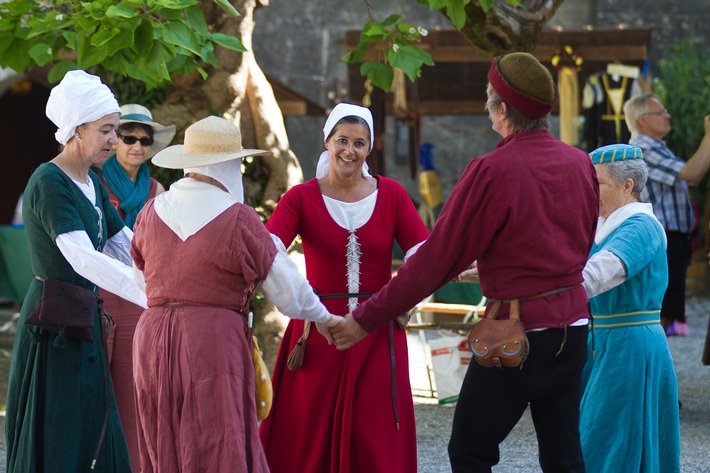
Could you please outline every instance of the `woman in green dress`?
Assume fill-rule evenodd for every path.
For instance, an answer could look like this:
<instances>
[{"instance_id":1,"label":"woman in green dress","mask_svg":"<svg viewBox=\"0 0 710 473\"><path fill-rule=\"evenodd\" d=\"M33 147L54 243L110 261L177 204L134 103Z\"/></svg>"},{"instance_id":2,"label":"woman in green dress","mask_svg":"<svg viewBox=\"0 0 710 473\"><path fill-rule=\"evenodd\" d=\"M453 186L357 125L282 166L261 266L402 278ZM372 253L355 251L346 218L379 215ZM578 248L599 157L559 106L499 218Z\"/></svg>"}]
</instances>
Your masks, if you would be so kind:
<instances>
[{"instance_id":1,"label":"woman in green dress","mask_svg":"<svg viewBox=\"0 0 710 473\"><path fill-rule=\"evenodd\" d=\"M98 303L94 304L93 342L88 342L25 323L40 301L46 279L64 281L96 292L99 286L145 307L145 294L134 282L128 250L133 233L124 224L111 204L107 192L89 166L105 162L117 141L116 130L119 125L120 109L111 91L96 77L81 71L69 71L58 86L52 90L47 105L47 116L59 127L55 138L64 146L59 155L38 167L28 182L24 195L23 215L34 277L23 304L14 345L10 373L6 414L7 473L60 472L74 473L82 471L131 472L128 455L108 371L99 318Z\"/></svg>"}]
</instances>

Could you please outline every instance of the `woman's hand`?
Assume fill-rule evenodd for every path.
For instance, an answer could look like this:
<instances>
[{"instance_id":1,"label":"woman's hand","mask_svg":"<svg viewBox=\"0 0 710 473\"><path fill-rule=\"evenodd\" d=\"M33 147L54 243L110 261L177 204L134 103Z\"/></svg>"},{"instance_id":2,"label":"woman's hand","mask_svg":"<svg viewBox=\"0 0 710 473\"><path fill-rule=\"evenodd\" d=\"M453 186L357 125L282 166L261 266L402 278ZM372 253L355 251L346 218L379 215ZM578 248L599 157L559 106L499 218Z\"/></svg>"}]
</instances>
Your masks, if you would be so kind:
<instances>
[{"instance_id":1,"label":"woman's hand","mask_svg":"<svg viewBox=\"0 0 710 473\"><path fill-rule=\"evenodd\" d=\"M321 324L316 322L316 327L319 333L327 340L329 345L335 343L331 334L330 329L336 327L340 322L344 320L343 317L331 314L331 318L328 322Z\"/></svg>"},{"instance_id":2,"label":"woman's hand","mask_svg":"<svg viewBox=\"0 0 710 473\"><path fill-rule=\"evenodd\" d=\"M469 267L458 275L457 281L462 282L460 281L473 282L480 282L480 280L477 265L477 261L474 261Z\"/></svg>"}]
</instances>

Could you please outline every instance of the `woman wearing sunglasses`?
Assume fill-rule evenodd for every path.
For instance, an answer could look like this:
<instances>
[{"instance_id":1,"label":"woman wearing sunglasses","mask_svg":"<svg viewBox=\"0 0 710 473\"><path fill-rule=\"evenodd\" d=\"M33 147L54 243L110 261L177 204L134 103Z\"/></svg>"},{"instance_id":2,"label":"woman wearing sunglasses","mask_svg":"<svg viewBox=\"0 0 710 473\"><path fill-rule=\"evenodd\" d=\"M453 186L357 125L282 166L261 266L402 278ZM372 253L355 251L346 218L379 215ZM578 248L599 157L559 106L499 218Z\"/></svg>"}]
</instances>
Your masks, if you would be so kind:
<instances>
[{"instance_id":1,"label":"woman wearing sunglasses","mask_svg":"<svg viewBox=\"0 0 710 473\"><path fill-rule=\"evenodd\" d=\"M144 205L146 201L165 191L164 187L156 180L150 176L147 161L159 151L169 145L175 134L175 125L165 126L153 121L151 113L147 108L137 104L128 104L121 107L120 125L117 131L118 140L113 153L101 169L102 181L107 189L112 203L127 226L132 229L137 215ZM110 335L107 347L111 373L120 417L125 433L133 472L140 471L135 417L136 413L133 390L133 381L132 340L142 308L111 293L100 291L100 295L104 298L104 308L113 318L116 324Z\"/></svg>"}]
</instances>

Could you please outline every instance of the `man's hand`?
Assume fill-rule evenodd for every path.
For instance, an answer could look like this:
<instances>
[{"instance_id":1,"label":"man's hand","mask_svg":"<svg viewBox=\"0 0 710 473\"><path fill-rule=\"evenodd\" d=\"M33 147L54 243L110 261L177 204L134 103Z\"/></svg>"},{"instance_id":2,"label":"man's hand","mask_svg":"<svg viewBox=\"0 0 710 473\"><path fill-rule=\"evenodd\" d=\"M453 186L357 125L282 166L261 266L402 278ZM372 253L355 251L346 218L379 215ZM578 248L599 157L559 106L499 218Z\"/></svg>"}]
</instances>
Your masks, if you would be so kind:
<instances>
[{"instance_id":1,"label":"man's hand","mask_svg":"<svg viewBox=\"0 0 710 473\"><path fill-rule=\"evenodd\" d=\"M355 320L349 312L342 320L340 324L331 330L331 334L338 350L344 350L349 348L369 334L363 329Z\"/></svg>"},{"instance_id":2,"label":"man's hand","mask_svg":"<svg viewBox=\"0 0 710 473\"><path fill-rule=\"evenodd\" d=\"M316 327L319 333L327 340L329 345L333 344L334 342L332 335L330 330L335 327L339 325L344 319L343 317L332 314L332 318L327 322L323 324L315 323Z\"/></svg>"}]
</instances>

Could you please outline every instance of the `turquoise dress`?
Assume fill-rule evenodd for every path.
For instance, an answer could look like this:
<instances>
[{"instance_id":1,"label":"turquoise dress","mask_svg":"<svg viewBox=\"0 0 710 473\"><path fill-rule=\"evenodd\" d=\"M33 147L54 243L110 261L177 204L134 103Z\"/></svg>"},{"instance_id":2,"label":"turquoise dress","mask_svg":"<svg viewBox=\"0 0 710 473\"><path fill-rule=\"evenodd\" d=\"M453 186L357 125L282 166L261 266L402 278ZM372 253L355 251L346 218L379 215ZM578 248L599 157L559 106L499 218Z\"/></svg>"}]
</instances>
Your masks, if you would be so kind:
<instances>
[{"instance_id":1,"label":"turquoise dress","mask_svg":"<svg viewBox=\"0 0 710 473\"><path fill-rule=\"evenodd\" d=\"M40 299L44 282L33 278L23 304L14 343L9 380L6 417L7 473L59 472L74 473L89 470L100 437L106 410L106 379L109 383L109 422L95 468L99 472L131 472L127 449L106 367L105 352L101 344L97 310L94 314L94 344L66 338L66 346L55 346L56 333L25 325L25 321ZM93 284L76 273L60 252L55 243L57 235L76 230L86 231L95 247L101 250L107 238L117 233L124 225L109 200L107 193L94 173L90 172L96 194L97 209L64 172L52 163L44 163L34 172L26 187L23 211L32 269L35 275L67 281L86 288L97 290ZM101 209L101 221L97 208Z\"/></svg>"},{"instance_id":2,"label":"turquoise dress","mask_svg":"<svg viewBox=\"0 0 710 473\"><path fill-rule=\"evenodd\" d=\"M668 279L666 249L663 229L653 217L638 212L626 219L599 244L593 244L590 257L604 249L619 257L627 268L628 278L624 283L591 299L590 304L594 322L589 334L589 353L583 376L584 393L580 410L580 432L586 470L590 472L621 473L655 472L672 473L680 471L680 429L677 380L670 351L660 321L660 309Z\"/></svg>"}]
</instances>

